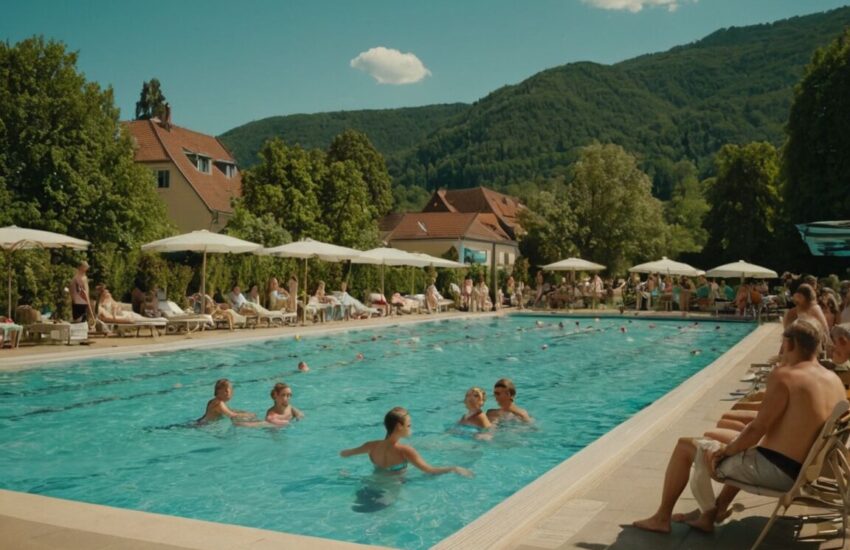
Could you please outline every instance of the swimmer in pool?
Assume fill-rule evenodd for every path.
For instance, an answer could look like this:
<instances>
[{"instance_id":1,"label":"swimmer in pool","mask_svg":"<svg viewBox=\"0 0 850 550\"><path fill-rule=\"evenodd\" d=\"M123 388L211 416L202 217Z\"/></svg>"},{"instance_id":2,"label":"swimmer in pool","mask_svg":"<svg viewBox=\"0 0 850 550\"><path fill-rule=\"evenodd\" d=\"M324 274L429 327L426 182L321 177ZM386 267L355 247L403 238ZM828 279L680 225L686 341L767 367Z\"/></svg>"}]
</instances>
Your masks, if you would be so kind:
<instances>
[{"instance_id":1,"label":"swimmer in pool","mask_svg":"<svg viewBox=\"0 0 850 550\"><path fill-rule=\"evenodd\" d=\"M285 383L277 383L270 392L270 396L274 402L273 406L267 410L265 418L266 422L275 426L283 426L288 425L290 421L303 419L304 415L300 410L290 404L290 400L292 396L292 390L290 386Z\"/></svg>"},{"instance_id":2,"label":"swimmer in pool","mask_svg":"<svg viewBox=\"0 0 850 550\"><path fill-rule=\"evenodd\" d=\"M410 416L407 410L401 407L395 407L385 415L384 424L386 431L385 439L369 441L356 448L342 450L340 454L343 458L366 453L378 472L389 473L400 473L406 471L409 462L427 474L438 475L449 473L455 473L469 478L474 475L470 470L457 466L437 467L429 465L412 446L401 444L400 440L410 436L412 432Z\"/></svg>"},{"instance_id":3,"label":"swimmer in pool","mask_svg":"<svg viewBox=\"0 0 850 550\"><path fill-rule=\"evenodd\" d=\"M300 361L297 367L297 370L301 372L309 372L309 366L304 361Z\"/></svg>"},{"instance_id":4,"label":"swimmer in pool","mask_svg":"<svg viewBox=\"0 0 850 550\"><path fill-rule=\"evenodd\" d=\"M226 404L233 397L233 387L230 381L226 379L220 379L215 383L214 394L214 398L208 401L204 415L196 421L199 424L206 424L227 417L233 420L253 420L257 417L252 413L244 411L232 410Z\"/></svg>"},{"instance_id":5,"label":"swimmer in pool","mask_svg":"<svg viewBox=\"0 0 850 550\"><path fill-rule=\"evenodd\" d=\"M517 406L514 402L516 394L516 390L515 386L511 380L507 378L502 378L495 383L494 388L494 396L500 408L493 409L489 409L486 414L487 417L493 424L502 420L517 420L527 423L532 421L527 411Z\"/></svg>"},{"instance_id":6,"label":"swimmer in pool","mask_svg":"<svg viewBox=\"0 0 850 550\"><path fill-rule=\"evenodd\" d=\"M472 426L484 429L491 427L491 423L482 409L483 405L486 400L486 394L484 390L478 387L472 387L466 393L464 401L468 412L458 422L459 424Z\"/></svg>"}]
</instances>

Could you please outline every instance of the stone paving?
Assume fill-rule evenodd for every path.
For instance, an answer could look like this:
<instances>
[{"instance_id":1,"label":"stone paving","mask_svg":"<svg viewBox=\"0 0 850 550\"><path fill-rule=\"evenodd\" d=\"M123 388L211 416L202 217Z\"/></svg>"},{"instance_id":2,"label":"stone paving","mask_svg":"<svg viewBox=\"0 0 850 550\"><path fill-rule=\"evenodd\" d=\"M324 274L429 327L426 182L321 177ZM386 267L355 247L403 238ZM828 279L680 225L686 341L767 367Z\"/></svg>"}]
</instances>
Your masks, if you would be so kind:
<instances>
[{"instance_id":1,"label":"stone paving","mask_svg":"<svg viewBox=\"0 0 850 550\"><path fill-rule=\"evenodd\" d=\"M668 428L635 451L634 456L615 469L599 484L571 498L509 546L517 550L583 549L588 550L658 550L747 549L755 542L777 500L740 493L736 501L745 507L710 535L695 532L683 524L674 524L671 535L649 533L629 527L632 521L650 516L659 502L664 473L670 454L679 437L699 435L713 426L722 413L735 402L728 392L748 386L740 381L751 363L764 362L777 352L782 328L777 323L763 340L719 383L709 390L703 398L685 414L674 420ZM842 538L808 540L798 537L802 522L795 519L778 519L761 548L783 550L842 548ZM687 487L675 510L685 512L697 507ZM802 535L813 534L816 530L812 522L803 526ZM807 512L803 507L793 505L788 514Z\"/></svg>"}]
</instances>

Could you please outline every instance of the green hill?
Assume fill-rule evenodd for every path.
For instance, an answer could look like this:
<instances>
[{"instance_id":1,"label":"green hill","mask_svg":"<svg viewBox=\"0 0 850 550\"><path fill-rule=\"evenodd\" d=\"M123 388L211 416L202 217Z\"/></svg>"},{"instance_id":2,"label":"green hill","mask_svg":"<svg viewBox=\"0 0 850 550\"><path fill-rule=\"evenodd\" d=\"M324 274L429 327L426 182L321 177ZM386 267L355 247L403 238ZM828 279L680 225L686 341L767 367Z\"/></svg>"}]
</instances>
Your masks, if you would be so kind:
<instances>
[{"instance_id":1,"label":"green hill","mask_svg":"<svg viewBox=\"0 0 850 550\"><path fill-rule=\"evenodd\" d=\"M379 151L386 156L395 155L416 145L435 130L450 123L452 119L469 108L465 103L382 110L347 111L270 117L249 123L230 130L219 137L234 155L241 166L248 167L257 162L256 154L267 138L280 137L289 143L298 144L306 148L326 148L334 137L347 129L353 128L366 133Z\"/></svg>"},{"instance_id":2,"label":"green hill","mask_svg":"<svg viewBox=\"0 0 850 550\"><path fill-rule=\"evenodd\" d=\"M645 55L609 66L586 62L568 64L541 72L516 85L503 87L471 105L433 106L453 110L430 112L428 107L420 108L279 117L281 133L258 132L259 121L230 131L222 137L242 161L253 156L262 140L274 134L310 146L326 146L334 132L329 119L365 132L386 157L396 183L429 187L443 186L453 188L487 185L499 188L545 179L563 172L574 157L577 148L594 141L616 143L641 157L645 169L652 175L657 196L668 198L673 163L685 158L694 162L704 175L711 171L711 157L723 144L765 140L780 146L795 83L799 80L815 49L834 39L850 21L850 6L832 11L760 25L719 30L701 40L660 53ZM408 129L415 119L416 129Z\"/></svg>"}]
</instances>

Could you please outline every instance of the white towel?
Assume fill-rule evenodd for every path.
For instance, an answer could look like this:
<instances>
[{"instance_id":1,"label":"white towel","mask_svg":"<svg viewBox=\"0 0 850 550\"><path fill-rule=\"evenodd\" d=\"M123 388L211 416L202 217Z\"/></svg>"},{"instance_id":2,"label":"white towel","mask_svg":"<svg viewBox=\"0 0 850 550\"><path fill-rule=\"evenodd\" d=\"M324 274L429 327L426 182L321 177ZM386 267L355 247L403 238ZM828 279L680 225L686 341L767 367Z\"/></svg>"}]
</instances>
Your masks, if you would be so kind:
<instances>
[{"instance_id":1,"label":"white towel","mask_svg":"<svg viewBox=\"0 0 850 550\"><path fill-rule=\"evenodd\" d=\"M693 465L693 470L690 480L690 485L691 491L701 511L704 512L715 508L715 497L708 465L704 458L705 451L716 451L721 447L721 443L715 440L703 439L696 440L697 452Z\"/></svg>"}]
</instances>

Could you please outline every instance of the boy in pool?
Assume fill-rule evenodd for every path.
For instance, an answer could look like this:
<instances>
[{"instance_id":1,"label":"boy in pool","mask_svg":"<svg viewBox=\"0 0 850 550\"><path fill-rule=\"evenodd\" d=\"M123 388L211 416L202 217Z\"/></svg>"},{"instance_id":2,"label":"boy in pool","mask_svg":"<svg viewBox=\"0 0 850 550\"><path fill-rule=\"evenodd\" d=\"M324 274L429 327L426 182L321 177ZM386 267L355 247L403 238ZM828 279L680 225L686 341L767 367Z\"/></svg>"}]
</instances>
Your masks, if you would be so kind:
<instances>
[{"instance_id":1,"label":"boy in pool","mask_svg":"<svg viewBox=\"0 0 850 550\"><path fill-rule=\"evenodd\" d=\"M273 406L267 410L265 418L266 422L275 426L287 426L291 420L301 420L304 416L301 411L290 404L290 400L292 395L292 388L285 383L276 383L270 394L274 402Z\"/></svg>"},{"instance_id":2,"label":"boy in pool","mask_svg":"<svg viewBox=\"0 0 850 550\"><path fill-rule=\"evenodd\" d=\"M495 423L504 420L518 420L525 423L531 422L531 418L527 411L517 406L514 402L516 394L516 390L515 386L511 380L507 378L502 378L495 383L494 388L494 396L499 406L497 409L489 409L486 414L489 421Z\"/></svg>"},{"instance_id":3,"label":"boy in pool","mask_svg":"<svg viewBox=\"0 0 850 550\"><path fill-rule=\"evenodd\" d=\"M252 420L256 418L255 414L244 411L239 411L231 410L226 403L233 397L233 387L231 383L228 379L220 379L215 383L214 393L215 397L207 402L205 414L197 420L197 424L204 424L219 420L225 416L234 420Z\"/></svg>"}]
</instances>

